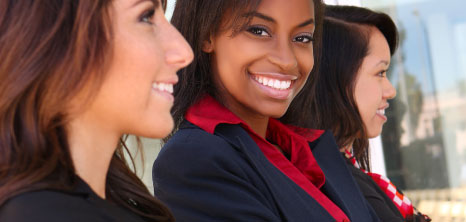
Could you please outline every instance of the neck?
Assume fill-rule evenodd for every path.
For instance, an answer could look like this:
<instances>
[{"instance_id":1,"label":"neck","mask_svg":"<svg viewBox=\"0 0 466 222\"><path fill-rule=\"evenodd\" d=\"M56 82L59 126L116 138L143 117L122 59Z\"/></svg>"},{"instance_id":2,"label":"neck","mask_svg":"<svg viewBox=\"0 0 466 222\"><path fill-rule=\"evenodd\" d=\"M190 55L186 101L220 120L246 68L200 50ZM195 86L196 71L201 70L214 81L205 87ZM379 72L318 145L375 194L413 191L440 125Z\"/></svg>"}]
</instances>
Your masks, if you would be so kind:
<instances>
[{"instance_id":1,"label":"neck","mask_svg":"<svg viewBox=\"0 0 466 222\"><path fill-rule=\"evenodd\" d=\"M348 146L342 147L340 148L340 152L345 153L345 151L347 151L352 152L353 150L353 142L352 142L347 145Z\"/></svg>"},{"instance_id":2,"label":"neck","mask_svg":"<svg viewBox=\"0 0 466 222\"><path fill-rule=\"evenodd\" d=\"M255 112L250 112L249 113L247 109L234 109L234 107L229 107L227 106L228 109L245 122L246 122L251 129L257 134L263 138L266 138L266 134L269 121L269 117L259 115L254 113Z\"/></svg>"},{"instance_id":3,"label":"neck","mask_svg":"<svg viewBox=\"0 0 466 222\"><path fill-rule=\"evenodd\" d=\"M264 118L247 118L239 117L242 119L247 123L252 130L260 136L265 139L268 125L269 119L268 117Z\"/></svg>"},{"instance_id":4,"label":"neck","mask_svg":"<svg viewBox=\"0 0 466 222\"><path fill-rule=\"evenodd\" d=\"M347 150L351 152L352 150L352 144L341 148L340 151L343 152Z\"/></svg>"},{"instance_id":5,"label":"neck","mask_svg":"<svg viewBox=\"0 0 466 222\"><path fill-rule=\"evenodd\" d=\"M81 177L91 188L97 195L104 199L105 199L105 190L106 178L110 163L119 141L120 135L114 133L110 133L111 131L101 127L97 124L99 122L95 118L91 118L83 114L70 122L68 130L70 151L73 162L77 175Z\"/></svg>"}]
</instances>

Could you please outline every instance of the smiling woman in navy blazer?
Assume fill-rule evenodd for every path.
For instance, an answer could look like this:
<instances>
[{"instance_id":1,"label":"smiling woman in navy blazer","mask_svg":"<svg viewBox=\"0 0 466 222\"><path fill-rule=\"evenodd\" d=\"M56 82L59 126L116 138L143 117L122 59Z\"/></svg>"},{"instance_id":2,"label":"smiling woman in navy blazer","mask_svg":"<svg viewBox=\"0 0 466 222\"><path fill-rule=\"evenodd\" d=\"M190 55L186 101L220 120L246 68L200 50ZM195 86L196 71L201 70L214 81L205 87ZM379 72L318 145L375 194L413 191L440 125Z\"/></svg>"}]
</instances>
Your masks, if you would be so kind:
<instances>
[{"instance_id":1,"label":"smiling woman in navy blazer","mask_svg":"<svg viewBox=\"0 0 466 222\"><path fill-rule=\"evenodd\" d=\"M252 0L248 1L228 0L177 0L172 21L192 46L195 56L193 63L178 73L181 82L175 87L175 103L172 110L177 130L163 148L154 164L153 177L156 196L166 203L178 221L376 221L372 208L365 202L330 132L298 128L313 114L303 109L308 101L313 81L310 77L316 60L320 57L320 37L322 29L322 4L320 0Z\"/></svg>"}]
</instances>

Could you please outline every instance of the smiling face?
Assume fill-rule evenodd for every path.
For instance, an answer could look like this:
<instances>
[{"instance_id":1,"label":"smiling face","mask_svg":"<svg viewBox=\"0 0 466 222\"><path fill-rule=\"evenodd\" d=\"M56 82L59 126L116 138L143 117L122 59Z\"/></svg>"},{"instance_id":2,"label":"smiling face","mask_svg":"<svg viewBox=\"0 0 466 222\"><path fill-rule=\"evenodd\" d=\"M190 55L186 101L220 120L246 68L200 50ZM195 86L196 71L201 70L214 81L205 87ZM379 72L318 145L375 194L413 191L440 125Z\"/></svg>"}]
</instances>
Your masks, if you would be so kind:
<instances>
[{"instance_id":1,"label":"smiling face","mask_svg":"<svg viewBox=\"0 0 466 222\"><path fill-rule=\"evenodd\" d=\"M387 120L385 114L385 110L389 105L387 100L396 97L396 91L386 76L386 72L390 63L390 51L389 46L385 38L378 29L371 27L370 30L369 50L368 54L364 59L357 75L357 79L355 85L355 100L364 124L365 126L368 138L372 138L380 135L383 125Z\"/></svg>"},{"instance_id":2,"label":"smiling face","mask_svg":"<svg viewBox=\"0 0 466 222\"><path fill-rule=\"evenodd\" d=\"M246 121L251 118L258 118L267 119L271 117L277 118L282 116L288 108L291 102L304 85L314 64L313 50L314 10L313 2L308 0L263 0L257 9L252 14L252 20L246 28L238 33L233 33L233 30L228 30L211 37L209 41L204 43L203 50L212 54L212 64L215 82L224 105L241 118ZM228 17L223 19L228 22Z\"/></svg>"},{"instance_id":3,"label":"smiling face","mask_svg":"<svg viewBox=\"0 0 466 222\"><path fill-rule=\"evenodd\" d=\"M115 133L122 134L135 134L141 136L160 138L167 136L173 127L173 120L170 114L170 109L173 103L173 86L178 80L176 71L190 63L193 57L191 48L183 38L165 18L164 13L159 0L154 1L148 0L144 1L132 0L114 0L111 13L113 33L113 46L109 68L102 85L86 111L87 117L92 119L96 123Z\"/></svg>"}]
</instances>

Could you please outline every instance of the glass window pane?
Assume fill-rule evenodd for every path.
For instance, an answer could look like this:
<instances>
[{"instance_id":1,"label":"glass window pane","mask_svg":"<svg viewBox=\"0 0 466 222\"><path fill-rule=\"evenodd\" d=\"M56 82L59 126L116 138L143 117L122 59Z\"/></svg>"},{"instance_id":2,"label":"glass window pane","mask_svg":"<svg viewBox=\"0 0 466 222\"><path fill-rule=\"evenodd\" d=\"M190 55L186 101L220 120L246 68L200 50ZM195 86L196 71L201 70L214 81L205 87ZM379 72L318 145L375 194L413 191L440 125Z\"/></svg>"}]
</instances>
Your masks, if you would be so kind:
<instances>
[{"instance_id":1,"label":"glass window pane","mask_svg":"<svg viewBox=\"0 0 466 222\"><path fill-rule=\"evenodd\" d=\"M389 121L385 124L382 136L387 174L396 185L405 190L421 211L433 216L434 221L445 221L455 218L459 221L465 220L466 178L466 27L465 1L461 0L385 0L379 1L361 0L363 6L390 14L396 22L400 32L400 49L393 58L389 76L397 89L397 97L391 101L387 114Z\"/></svg>"}]
</instances>

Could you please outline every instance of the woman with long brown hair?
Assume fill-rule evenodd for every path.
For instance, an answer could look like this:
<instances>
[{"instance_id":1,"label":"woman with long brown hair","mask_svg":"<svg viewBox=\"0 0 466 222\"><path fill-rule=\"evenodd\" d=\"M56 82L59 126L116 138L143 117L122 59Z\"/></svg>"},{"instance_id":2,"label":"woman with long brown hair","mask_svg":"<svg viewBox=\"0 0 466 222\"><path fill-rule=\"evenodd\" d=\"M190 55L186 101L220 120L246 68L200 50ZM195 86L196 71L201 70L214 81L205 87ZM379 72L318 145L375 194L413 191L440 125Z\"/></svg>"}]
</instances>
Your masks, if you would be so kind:
<instances>
[{"instance_id":1,"label":"woman with long brown hair","mask_svg":"<svg viewBox=\"0 0 466 222\"><path fill-rule=\"evenodd\" d=\"M184 39L165 19L163 9L167 1L161 0L75 0L71 1L61 0L36 1L22 0L7 0L0 3L0 221L174 221L173 217L168 209L150 194L146 187L130 169L124 157L122 136L128 134L159 138L166 136L173 129L173 120L169 112L173 103L172 88L177 81L176 71L185 66L192 60L192 51Z\"/></svg>"},{"instance_id":2,"label":"woman with long brown hair","mask_svg":"<svg viewBox=\"0 0 466 222\"><path fill-rule=\"evenodd\" d=\"M384 124L388 120L384 112L389 106L389 100L396 96L396 90L390 82L386 74L390 64L391 57L396 51L398 44L398 31L393 21L387 14L376 12L366 8L350 6L327 6L324 19L323 48L324 53L320 65L320 73L316 75L315 90L313 94L311 110L314 114L311 122L316 128L333 130L339 149L345 156L351 171L363 194L377 214L378 218L383 221L429 221L428 217L417 212L408 199L386 178L380 175L370 172L369 155L369 139L380 135Z\"/></svg>"}]
</instances>

